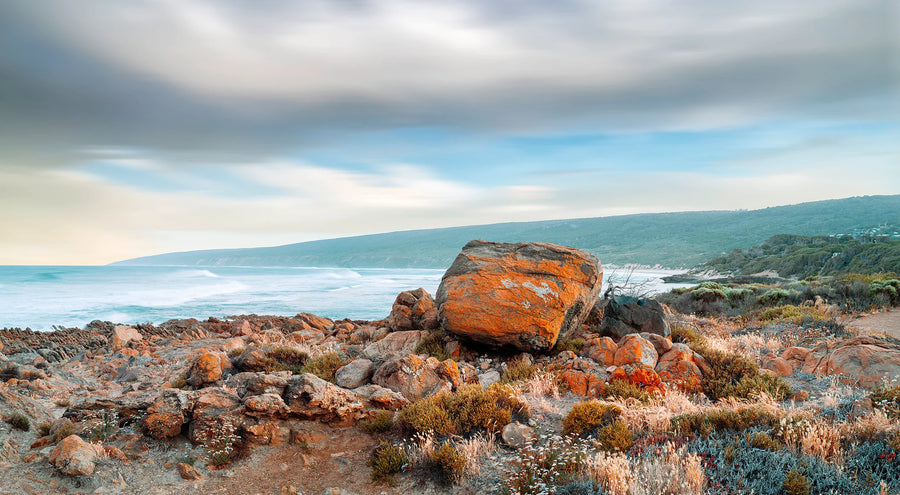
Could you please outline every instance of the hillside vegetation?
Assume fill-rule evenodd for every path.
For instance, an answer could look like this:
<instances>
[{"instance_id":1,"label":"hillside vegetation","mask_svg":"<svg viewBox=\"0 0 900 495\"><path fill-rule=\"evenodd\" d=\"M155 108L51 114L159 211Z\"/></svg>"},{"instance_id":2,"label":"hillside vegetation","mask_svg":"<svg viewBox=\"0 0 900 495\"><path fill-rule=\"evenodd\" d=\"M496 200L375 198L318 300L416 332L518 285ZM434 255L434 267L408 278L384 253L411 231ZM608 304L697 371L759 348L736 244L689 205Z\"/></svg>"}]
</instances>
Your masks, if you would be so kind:
<instances>
[{"instance_id":1,"label":"hillside vegetation","mask_svg":"<svg viewBox=\"0 0 900 495\"><path fill-rule=\"evenodd\" d=\"M900 271L900 240L894 240L884 236L866 236L855 238L848 235L839 237L821 236L812 237L796 235L780 234L770 238L763 244L746 250L736 249L727 255L713 259L701 265L700 270L712 270L719 273L734 275L749 275L765 271L776 271L781 277L798 278L854 273L865 274Z\"/></svg>"},{"instance_id":2,"label":"hillside vegetation","mask_svg":"<svg viewBox=\"0 0 900 495\"><path fill-rule=\"evenodd\" d=\"M138 258L121 263L133 265L272 266L316 266L410 268L447 268L466 242L475 239L509 242L534 241L556 243L586 250L597 256L605 264L637 264L670 267L691 267L737 248L745 249L761 243L773 235L785 232L801 235L858 234L880 226L900 226L900 195L859 197L814 202L746 211L718 211L642 214L609 217L514 223L396 232L308 242L275 247L196 251Z\"/></svg>"}]
</instances>

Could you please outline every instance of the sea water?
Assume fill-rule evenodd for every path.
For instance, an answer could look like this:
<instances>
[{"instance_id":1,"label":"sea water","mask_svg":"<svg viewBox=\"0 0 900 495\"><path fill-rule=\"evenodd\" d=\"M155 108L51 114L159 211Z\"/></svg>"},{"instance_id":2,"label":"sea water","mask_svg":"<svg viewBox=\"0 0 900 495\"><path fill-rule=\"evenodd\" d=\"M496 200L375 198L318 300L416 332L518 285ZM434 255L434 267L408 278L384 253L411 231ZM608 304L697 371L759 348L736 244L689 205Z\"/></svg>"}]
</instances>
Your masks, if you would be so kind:
<instances>
[{"instance_id":1,"label":"sea water","mask_svg":"<svg viewBox=\"0 0 900 495\"><path fill-rule=\"evenodd\" d=\"M327 317L372 320L386 317L398 292L422 287L434 295L444 270L418 269L367 269L288 267L208 267L60 266L0 266L0 327L51 330L56 326L81 328L94 319L126 324L157 323L176 318L222 318L234 315L247 314L292 316L300 312L308 312ZM659 277L671 272L651 271L607 271L608 279L641 283L650 293L668 289L670 284L663 284Z\"/></svg>"}]
</instances>

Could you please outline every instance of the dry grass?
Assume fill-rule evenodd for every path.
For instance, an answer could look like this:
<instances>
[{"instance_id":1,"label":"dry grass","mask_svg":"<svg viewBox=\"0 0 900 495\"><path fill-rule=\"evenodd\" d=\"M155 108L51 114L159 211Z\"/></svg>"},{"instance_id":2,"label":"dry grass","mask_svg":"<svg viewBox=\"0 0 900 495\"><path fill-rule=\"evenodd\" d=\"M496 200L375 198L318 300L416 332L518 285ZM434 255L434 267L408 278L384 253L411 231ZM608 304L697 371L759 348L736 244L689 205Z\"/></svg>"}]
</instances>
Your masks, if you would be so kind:
<instances>
[{"instance_id":1,"label":"dry grass","mask_svg":"<svg viewBox=\"0 0 900 495\"><path fill-rule=\"evenodd\" d=\"M685 447L676 448L673 444L667 443L659 449L658 455L638 460L632 459L622 454L597 453L588 459L586 469L589 477L600 485L612 495L691 494L702 494L706 480L700 457L696 454L688 453Z\"/></svg>"}]
</instances>

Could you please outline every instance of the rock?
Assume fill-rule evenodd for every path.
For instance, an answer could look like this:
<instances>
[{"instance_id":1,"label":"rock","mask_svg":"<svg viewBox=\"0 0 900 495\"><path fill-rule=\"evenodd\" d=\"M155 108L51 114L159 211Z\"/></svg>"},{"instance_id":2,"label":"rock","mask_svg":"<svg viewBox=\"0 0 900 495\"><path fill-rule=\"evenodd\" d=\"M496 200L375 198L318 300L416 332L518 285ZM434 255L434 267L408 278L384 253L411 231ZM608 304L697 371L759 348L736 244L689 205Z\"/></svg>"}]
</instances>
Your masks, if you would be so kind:
<instances>
[{"instance_id":1,"label":"rock","mask_svg":"<svg viewBox=\"0 0 900 495\"><path fill-rule=\"evenodd\" d=\"M439 374L437 370L441 363L435 358L424 359L414 354L406 354L408 355L388 361L378 368L373 377L372 382L400 393L410 401L414 401L433 394L443 390L450 390L453 386Z\"/></svg>"},{"instance_id":2,"label":"rock","mask_svg":"<svg viewBox=\"0 0 900 495\"><path fill-rule=\"evenodd\" d=\"M201 473L193 466L189 464L179 462L176 464L176 468L183 480L193 481L200 480L202 477Z\"/></svg>"},{"instance_id":3,"label":"rock","mask_svg":"<svg viewBox=\"0 0 900 495\"><path fill-rule=\"evenodd\" d=\"M667 337L671 334L662 306L654 299L638 298L627 296L617 296L609 300L604 309L604 314L599 333L618 339L628 334L645 332Z\"/></svg>"},{"instance_id":4,"label":"rock","mask_svg":"<svg viewBox=\"0 0 900 495\"><path fill-rule=\"evenodd\" d=\"M139 331L133 327L121 325L116 325L113 330L112 334L111 343L113 350L120 350L127 346L129 342L143 340L143 337Z\"/></svg>"},{"instance_id":5,"label":"rock","mask_svg":"<svg viewBox=\"0 0 900 495\"><path fill-rule=\"evenodd\" d=\"M500 373L495 370L491 370L477 376L478 383L479 383L485 388L491 385L500 381L501 377Z\"/></svg>"},{"instance_id":6,"label":"rock","mask_svg":"<svg viewBox=\"0 0 900 495\"><path fill-rule=\"evenodd\" d=\"M187 373L186 382L190 385L196 387L200 387L207 384L214 384L222 378L224 369L232 367L230 361L224 353L220 352L210 352L204 350L195 358Z\"/></svg>"},{"instance_id":7,"label":"rock","mask_svg":"<svg viewBox=\"0 0 900 495\"><path fill-rule=\"evenodd\" d=\"M476 240L468 243L444 275L436 296L441 324L450 333L492 346L509 346L530 352L545 352L553 347L558 339L564 339L581 327L598 295L602 280L602 270L597 259L584 251L545 243L528 243L510 244Z\"/></svg>"},{"instance_id":8,"label":"rock","mask_svg":"<svg viewBox=\"0 0 900 495\"><path fill-rule=\"evenodd\" d=\"M700 392L702 389L702 382L703 376L699 367L690 360L670 360L660 362L657 366L655 370L661 380L672 385L681 390L688 393Z\"/></svg>"},{"instance_id":9,"label":"rock","mask_svg":"<svg viewBox=\"0 0 900 495\"><path fill-rule=\"evenodd\" d=\"M334 325L333 321L327 318L304 312L299 314L294 317L294 320L297 320L307 325L312 328L319 330L327 334L331 331Z\"/></svg>"},{"instance_id":10,"label":"rock","mask_svg":"<svg viewBox=\"0 0 900 495\"><path fill-rule=\"evenodd\" d=\"M253 328L248 320L235 320L232 324L231 333L232 337L239 337L251 335L253 332Z\"/></svg>"},{"instance_id":11,"label":"rock","mask_svg":"<svg viewBox=\"0 0 900 495\"><path fill-rule=\"evenodd\" d=\"M602 366L609 366L615 364L615 355L618 347L612 339L607 337L589 339L582 349L580 355L591 359Z\"/></svg>"},{"instance_id":12,"label":"rock","mask_svg":"<svg viewBox=\"0 0 900 495\"><path fill-rule=\"evenodd\" d=\"M793 367L790 362L778 356L772 354L763 355L761 362L761 368L772 371L779 376L785 377L793 375Z\"/></svg>"},{"instance_id":13,"label":"rock","mask_svg":"<svg viewBox=\"0 0 900 495\"><path fill-rule=\"evenodd\" d=\"M336 370L335 375L335 382L338 386L349 389L354 389L367 384L374 374L374 366L371 360L365 359L357 359Z\"/></svg>"},{"instance_id":14,"label":"rock","mask_svg":"<svg viewBox=\"0 0 900 495\"><path fill-rule=\"evenodd\" d=\"M650 342L636 334L629 334L619 343L614 360L615 366L622 366L630 364L642 364L651 367L655 367L657 363L658 355L655 347Z\"/></svg>"},{"instance_id":15,"label":"rock","mask_svg":"<svg viewBox=\"0 0 900 495\"><path fill-rule=\"evenodd\" d=\"M565 370L559 374L561 380L565 383L568 390L576 395L584 397L598 397L604 386L604 379L600 375L590 372L575 370Z\"/></svg>"},{"instance_id":16,"label":"rock","mask_svg":"<svg viewBox=\"0 0 900 495\"><path fill-rule=\"evenodd\" d=\"M153 403L147 409L147 414L143 419L143 425L148 434L155 439L162 439L177 436L187 421L186 413L189 413L193 406L187 393L174 389L165 389Z\"/></svg>"},{"instance_id":17,"label":"rock","mask_svg":"<svg viewBox=\"0 0 900 495\"><path fill-rule=\"evenodd\" d=\"M290 372L278 373L271 374L262 372L241 372L228 378L227 385L233 388L239 397L244 397L248 395L256 395L268 393L282 394L288 384L287 379L290 375Z\"/></svg>"},{"instance_id":18,"label":"rock","mask_svg":"<svg viewBox=\"0 0 900 495\"><path fill-rule=\"evenodd\" d=\"M250 396L244 399L244 404L249 411L257 412L270 417L282 417L286 416L290 413L290 409L285 403L280 394L266 393L265 394Z\"/></svg>"},{"instance_id":19,"label":"rock","mask_svg":"<svg viewBox=\"0 0 900 495\"><path fill-rule=\"evenodd\" d=\"M662 355L668 352L672 349L673 344L670 338L661 336L661 335L644 332L640 334L643 338L647 340L653 345L656 350L658 355Z\"/></svg>"},{"instance_id":20,"label":"rock","mask_svg":"<svg viewBox=\"0 0 900 495\"><path fill-rule=\"evenodd\" d=\"M343 389L312 374L307 373L299 376L292 376L288 381L288 385L284 393L284 400L293 413L304 419L316 419L326 423L330 422L348 424L352 424L362 417L364 406L357 395L350 391Z\"/></svg>"},{"instance_id":21,"label":"rock","mask_svg":"<svg viewBox=\"0 0 900 495\"><path fill-rule=\"evenodd\" d=\"M803 402L809 399L810 395L809 392L808 392L804 390L800 390L793 394L791 398L794 401L799 402Z\"/></svg>"},{"instance_id":22,"label":"rock","mask_svg":"<svg viewBox=\"0 0 900 495\"><path fill-rule=\"evenodd\" d=\"M431 295L424 289L420 288L412 291L404 291L398 295L392 307L392 311L386 321L389 328L394 331L411 330L415 329L430 330L436 329L439 325L437 308Z\"/></svg>"},{"instance_id":23,"label":"rock","mask_svg":"<svg viewBox=\"0 0 900 495\"><path fill-rule=\"evenodd\" d=\"M416 348L427 333L423 331L399 331L388 334L383 338L366 346L363 353L371 360L377 362L382 362L390 359L396 356L415 353Z\"/></svg>"},{"instance_id":24,"label":"rock","mask_svg":"<svg viewBox=\"0 0 900 495\"><path fill-rule=\"evenodd\" d=\"M282 425L280 421L264 420L256 424L243 425L244 437L248 444L255 445L262 445L277 446L285 443L290 440L291 433L290 428Z\"/></svg>"},{"instance_id":25,"label":"rock","mask_svg":"<svg viewBox=\"0 0 900 495\"><path fill-rule=\"evenodd\" d=\"M514 422L506 425L501 432L501 437L505 444L515 449L518 449L523 447L534 439L534 434L532 428L527 425L524 425L518 422Z\"/></svg>"},{"instance_id":26,"label":"rock","mask_svg":"<svg viewBox=\"0 0 900 495\"><path fill-rule=\"evenodd\" d=\"M842 381L866 388L874 388L884 380L889 380L900 376L900 347L884 339L873 336L858 336L842 342L829 344L820 344L808 354L803 366L803 371L823 375L843 375Z\"/></svg>"},{"instance_id":27,"label":"rock","mask_svg":"<svg viewBox=\"0 0 900 495\"><path fill-rule=\"evenodd\" d=\"M369 384L352 390L353 392L365 399L372 407L384 409L397 410L410 403L401 393L373 384Z\"/></svg>"},{"instance_id":28,"label":"rock","mask_svg":"<svg viewBox=\"0 0 900 495\"><path fill-rule=\"evenodd\" d=\"M63 474L70 476L88 476L93 474L96 463L103 454L102 447L86 442L77 435L70 435L61 441L52 451L49 458L49 462Z\"/></svg>"},{"instance_id":29,"label":"rock","mask_svg":"<svg viewBox=\"0 0 900 495\"><path fill-rule=\"evenodd\" d=\"M659 376L654 369L644 364L630 365L614 368L610 377L610 382L614 380L626 380L634 384L638 385L647 392L662 395L666 395L667 389Z\"/></svg>"},{"instance_id":30,"label":"rock","mask_svg":"<svg viewBox=\"0 0 900 495\"><path fill-rule=\"evenodd\" d=\"M810 353L810 349L802 347L798 347L789 347L783 351L780 357L789 363L794 369L802 367L803 364Z\"/></svg>"}]
</instances>

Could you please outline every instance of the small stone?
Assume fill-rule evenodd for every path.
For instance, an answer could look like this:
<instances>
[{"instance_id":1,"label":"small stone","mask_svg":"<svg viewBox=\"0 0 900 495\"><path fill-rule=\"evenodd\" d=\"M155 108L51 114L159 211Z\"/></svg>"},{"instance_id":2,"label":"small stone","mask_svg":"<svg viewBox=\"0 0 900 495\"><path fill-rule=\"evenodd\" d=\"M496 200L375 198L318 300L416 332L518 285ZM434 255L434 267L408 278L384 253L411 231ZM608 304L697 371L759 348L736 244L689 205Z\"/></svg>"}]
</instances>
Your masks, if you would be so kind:
<instances>
[{"instance_id":1,"label":"small stone","mask_svg":"<svg viewBox=\"0 0 900 495\"><path fill-rule=\"evenodd\" d=\"M176 467L180 475L184 480L193 481L200 480L202 477L201 473L193 466L189 464L185 463L178 463Z\"/></svg>"},{"instance_id":2,"label":"small stone","mask_svg":"<svg viewBox=\"0 0 900 495\"><path fill-rule=\"evenodd\" d=\"M513 448L518 449L524 446L534 438L534 434L532 428L517 422L506 424L501 433L501 436L504 442L507 445Z\"/></svg>"},{"instance_id":3,"label":"small stone","mask_svg":"<svg viewBox=\"0 0 900 495\"><path fill-rule=\"evenodd\" d=\"M492 370L485 373L478 375L478 382L485 388L491 385L500 381L501 377L499 372L495 370Z\"/></svg>"}]
</instances>

